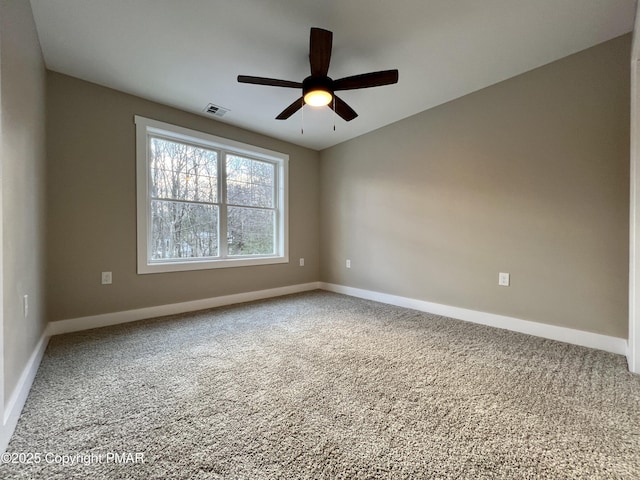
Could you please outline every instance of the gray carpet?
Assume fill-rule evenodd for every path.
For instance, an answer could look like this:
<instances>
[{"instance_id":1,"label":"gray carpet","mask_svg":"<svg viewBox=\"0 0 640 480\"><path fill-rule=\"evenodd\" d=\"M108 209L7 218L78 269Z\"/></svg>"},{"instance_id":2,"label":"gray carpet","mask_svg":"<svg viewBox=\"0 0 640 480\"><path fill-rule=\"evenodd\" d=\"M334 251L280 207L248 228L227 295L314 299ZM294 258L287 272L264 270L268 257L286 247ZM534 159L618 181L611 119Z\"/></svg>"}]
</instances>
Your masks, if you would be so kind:
<instances>
[{"instance_id":1,"label":"gray carpet","mask_svg":"<svg viewBox=\"0 0 640 480\"><path fill-rule=\"evenodd\" d=\"M0 478L57 479L520 479L640 479L640 377L629 374L621 356L319 291L293 296L54 337L50 343L7 452L40 453L40 463L1 465ZM145 462L135 461L138 452Z\"/></svg>"}]
</instances>

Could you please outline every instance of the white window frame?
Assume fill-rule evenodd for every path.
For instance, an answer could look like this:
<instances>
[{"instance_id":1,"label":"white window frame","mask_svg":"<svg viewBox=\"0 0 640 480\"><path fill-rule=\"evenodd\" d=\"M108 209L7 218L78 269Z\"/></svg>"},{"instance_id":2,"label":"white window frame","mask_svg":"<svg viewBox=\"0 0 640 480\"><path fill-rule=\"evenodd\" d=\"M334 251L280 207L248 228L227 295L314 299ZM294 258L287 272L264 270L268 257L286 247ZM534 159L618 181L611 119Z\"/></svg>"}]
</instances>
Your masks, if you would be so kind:
<instances>
[{"instance_id":1,"label":"white window frame","mask_svg":"<svg viewBox=\"0 0 640 480\"><path fill-rule=\"evenodd\" d=\"M263 265L285 263L289 263L288 246L288 166L289 156L285 154L155 120L136 115L134 119L136 127L136 173L137 195L137 273L143 274ZM275 243L275 255L228 256L214 259L175 259L160 261L150 259L151 207L151 181L149 155L149 136L157 136L223 152L217 161L225 163L225 154L240 155L251 159L273 163L276 168L275 204L276 208ZM225 221L226 215L222 212L227 206L220 197L220 222ZM224 245L224 238L219 238L220 245ZM218 228L222 231L226 231L226 226ZM219 179L219 184L226 179Z\"/></svg>"}]
</instances>

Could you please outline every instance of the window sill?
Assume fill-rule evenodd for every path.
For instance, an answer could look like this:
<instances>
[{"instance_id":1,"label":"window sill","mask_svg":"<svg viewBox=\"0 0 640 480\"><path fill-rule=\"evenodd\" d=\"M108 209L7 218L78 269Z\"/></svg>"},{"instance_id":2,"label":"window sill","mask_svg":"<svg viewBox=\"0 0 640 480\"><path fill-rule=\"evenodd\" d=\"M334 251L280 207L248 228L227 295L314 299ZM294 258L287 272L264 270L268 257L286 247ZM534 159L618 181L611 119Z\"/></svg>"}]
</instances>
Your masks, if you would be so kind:
<instances>
[{"instance_id":1,"label":"window sill","mask_svg":"<svg viewBox=\"0 0 640 480\"><path fill-rule=\"evenodd\" d=\"M139 262L137 274L148 274L174 272L191 271L224 268L255 266L289 263L289 256L275 256L273 257L249 258L198 261L180 262L168 262L160 263L160 262L149 264L145 262Z\"/></svg>"}]
</instances>

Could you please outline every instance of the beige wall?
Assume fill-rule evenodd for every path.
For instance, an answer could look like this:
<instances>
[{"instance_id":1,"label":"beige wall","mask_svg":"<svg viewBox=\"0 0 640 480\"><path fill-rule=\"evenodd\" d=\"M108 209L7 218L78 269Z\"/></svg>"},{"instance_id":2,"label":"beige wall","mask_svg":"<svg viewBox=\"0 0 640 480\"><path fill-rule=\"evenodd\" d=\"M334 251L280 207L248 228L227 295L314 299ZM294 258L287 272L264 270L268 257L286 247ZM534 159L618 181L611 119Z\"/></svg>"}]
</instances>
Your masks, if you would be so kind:
<instances>
[{"instance_id":1,"label":"beige wall","mask_svg":"<svg viewBox=\"0 0 640 480\"><path fill-rule=\"evenodd\" d=\"M326 150L321 153L321 277L324 281L444 304L627 338L629 165L629 67L631 38L629 34ZM498 272L511 273L511 287L497 286ZM352 269L345 269L346 258L351 259Z\"/></svg>"},{"instance_id":2,"label":"beige wall","mask_svg":"<svg viewBox=\"0 0 640 480\"><path fill-rule=\"evenodd\" d=\"M44 330L44 245L45 237L44 190L45 168L45 122L44 118L45 92L45 70L29 2L25 0L1 0L0 5L1 110L2 212L2 252L4 339L5 401L9 399L25 366ZM24 318L22 308L22 295L29 295L29 317Z\"/></svg>"},{"instance_id":3,"label":"beige wall","mask_svg":"<svg viewBox=\"0 0 640 480\"><path fill-rule=\"evenodd\" d=\"M48 96L48 164L50 171L47 195L48 209L48 258L47 283L49 320L58 320L174 303L316 281L319 277L319 157L317 152L276 140L197 115L188 113L50 71L47 78ZM136 273L135 114L289 154L289 231L289 264L142 275ZM100 282L100 271L113 271L113 284L104 286ZM299 257L305 257L305 267L299 267Z\"/></svg>"}]
</instances>

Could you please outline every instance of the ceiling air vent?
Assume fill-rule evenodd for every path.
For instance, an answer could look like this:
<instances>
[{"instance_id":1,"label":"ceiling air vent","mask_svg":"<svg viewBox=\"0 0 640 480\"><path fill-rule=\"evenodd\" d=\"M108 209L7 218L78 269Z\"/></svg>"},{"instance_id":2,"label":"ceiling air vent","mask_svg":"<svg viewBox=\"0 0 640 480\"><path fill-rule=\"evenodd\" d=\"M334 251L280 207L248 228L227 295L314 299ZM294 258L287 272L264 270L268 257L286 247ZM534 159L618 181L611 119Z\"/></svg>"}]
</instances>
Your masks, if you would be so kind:
<instances>
[{"instance_id":1,"label":"ceiling air vent","mask_svg":"<svg viewBox=\"0 0 640 480\"><path fill-rule=\"evenodd\" d=\"M210 103L202 110L206 113L216 117L223 117L230 110L223 107Z\"/></svg>"}]
</instances>

